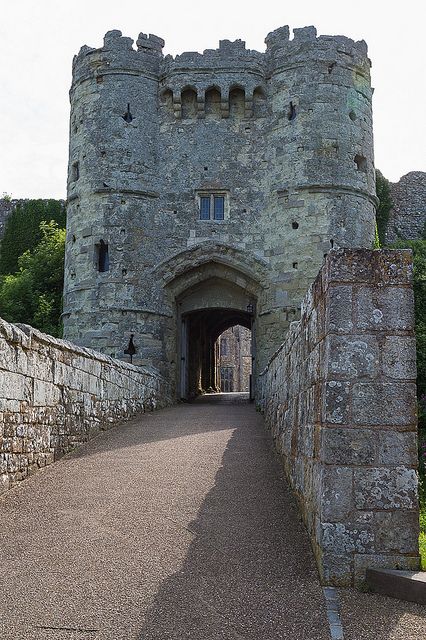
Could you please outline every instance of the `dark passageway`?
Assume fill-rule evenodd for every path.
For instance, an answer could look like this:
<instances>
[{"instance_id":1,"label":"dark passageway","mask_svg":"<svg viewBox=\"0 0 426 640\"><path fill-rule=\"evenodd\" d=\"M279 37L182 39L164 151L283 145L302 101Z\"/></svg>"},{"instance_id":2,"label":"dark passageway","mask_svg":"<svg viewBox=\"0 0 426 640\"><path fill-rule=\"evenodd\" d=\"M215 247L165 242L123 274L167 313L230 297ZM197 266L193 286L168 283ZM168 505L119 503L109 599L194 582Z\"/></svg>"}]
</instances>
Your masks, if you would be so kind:
<instances>
[{"instance_id":1,"label":"dark passageway","mask_svg":"<svg viewBox=\"0 0 426 640\"><path fill-rule=\"evenodd\" d=\"M250 330L252 326L252 313L226 308L210 308L191 312L182 318L186 325L186 351L187 367L185 373L187 380L186 386L187 392L186 397L191 398L205 392L217 392L221 390L218 344L218 338L225 330L236 325L240 325Z\"/></svg>"}]
</instances>

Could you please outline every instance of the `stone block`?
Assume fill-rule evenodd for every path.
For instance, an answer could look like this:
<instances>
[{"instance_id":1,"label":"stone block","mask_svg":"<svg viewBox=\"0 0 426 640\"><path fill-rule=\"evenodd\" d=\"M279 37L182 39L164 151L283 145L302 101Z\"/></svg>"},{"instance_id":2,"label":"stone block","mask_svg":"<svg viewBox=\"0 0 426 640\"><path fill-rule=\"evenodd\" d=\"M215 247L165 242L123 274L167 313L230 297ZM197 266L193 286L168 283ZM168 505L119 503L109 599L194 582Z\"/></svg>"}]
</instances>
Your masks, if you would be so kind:
<instances>
[{"instance_id":1,"label":"stone block","mask_svg":"<svg viewBox=\"0 0 426 640\"><path fill-rule=\"evenodd\" d=\"M417 409L416 398L416 385L412 383L392 383L372 382L370 383L354 383L352 390L352 419L355 424L408 426L416 423L416 413Z\"/></svg>"},{"instance_id":2,"label":"stone block","mask_svg":"<svg viewBox=\"0 0 426 640\"><path fill-rule=\"evenodd\" d=\"M347 424L350 419L350 385L348 382L338 381L329 381L323 385L322 396L322 421L331 424Z\"/></svg>"},{"instance_id":3,"label":"stone block","mask_svg":"<svg viewBox=\"0 0 426 640\"><path fill-rule=\"evenodd\" d=\"M27 378L19 373L15 373L14 371L10 371L0 370L0 392L3 398L7 400L26 400L28 397L28 393Z\"/></svg>"},{"instance_id":4,"label":"stone block","mask_svg":"<svg viewBox=\"0 0 426 640\"><path fill-rule=\"evenodd\" d=\"M55 385L49 382L46 382L42 380L34 380L34 393L33 400L34 406L47 406L52 407L60 402L61 396L59 388Z\"/></svg>"},{"instance_id":5,"label":"stone block","mask_svg":"<svg viewBox=\"0 0 426 640\"><path fill-rule=\"evenodd\" d=\"M379 368L379 346L376 338L372 336L352 335L348 336L328 335L325 341L325 363L326 375L333 379L373 378L378 374Z\"/></svg>"},{"instance_id":6,"label":"stone block","mask_svg":"<svg viewBox=\"0 0 426 640\"><path fill-rule=\"evenodd\" d=\"M6 491L10 488L10 482L9 475L3 472L0 476L0 494L1 494Z\"/></svg>"},{"instance_id":7,"label":"stone block","mask_svg":"<svg viewBox=\"0 0 426 640\"><path fill-rule=\"evenodd\" d=\"M376 456L376 446L377 434L374 430L346 428L322 428L321 460L327 464L340 465L366 465L374 463Z\"/></svg>"},{"instance_id":8,"label":"stone block","mask_svg":"<svg viewBox=\"0 0 426 640\"><path fill-rule=\"evenodd\" d=\"M376 251L369 249L358 249L346 248L344 249L335 249L329 252L326 265L327 269L326 274L327 285L334 282L344 282L357 284L362 283L372 283L381 285L410 285L412 280L412 261L411 250L386 250Z\"/></svg>"},{"instance_id":9,"label":"stone block","mask_svg":"<svg viewBox=\"0 0 426 640\"><path fill-rule=\"evenodd\" d=\"M414 327L414 297L412 287L387 287L383 289L379 289L371 287L362 287L357 292L354 302L355 329L360 330L383 331L413 331Z\"/></svg>"},{"instance_id":10,"label":"stone block","mask_svg":"<svg viewBox=\"0 0 426 640\"><path fill-rule=\"evenodd\" d=\"M416 341L415 337L407 336L397 336L394 335L385 337L382 348L382 352L383 374L391 378L398 379L402 379L415 380L417 372L416 369Z\"/></svg>"},{"instance_id":11,"label":"stone block","mask_svg":"<svg viewBox=\"0 0 426 640\"><path fill-rule=\"evenodd\" d=\"M398 553L418 555L419 518L418 511L401 511L392 512L375 512L373 524L376 544L376 549L382 553Z\"/></svg>"},{"instance_id":12,"label":"stone block","mask_svg":"<svg viewBox=\"0 0 426 640\"><path fill-rule=\"evenodd\" d=\"M385 466L396 465L416 466L418 457L417 444L417 432L407 432L387 431L388 430L378 433L378 463Z\"/></svg>"},{"instance_id":13,"label":"stone block","mask_svg":"<svg viewBox=\"0 0 426 640\"><path fill-rule=\"evenodd\" d=\"M416 555L410 556L406 556L398 554L385 554L376 553L372 554L354 554L354 584L357 585L361 584L365 579L365 574L367 569L398 569L415 571L419 569L419 557Z\"/></svg>"},{"instance_id":14,"label":"stone block","mask_svg":"<svg viewBox=\"0 0 426 640\"><path fill-rule=\"evenodd\" d=\"M339 556L343 556L354 553L368 553L374 551L374 533L370 524L352 523L350 521L343 523L321 523L320 535L318 538L325 553L334 553Z\"/></svg>"},{"instance_id":15,"label":"stone block","mask_svg":"<svg viewBox=\"0 0 426 640\"><path fill-rule=\"evenodd\" d=\"M352 469L345 467L337 467L324 467L321 474L320 499L320 516L322 521L329 522L338 522L348 518L353 509L352 489L353 473Z\"/></svg>"},{"instance_id":16,"label":"stone block","mask_svg":"<svg viewBox=\"0 0 426 640\"><path fill-rule=\"evenodd\" d=\"M346 587L352 585L352 575L353 571L352 566L352 554L339 555L333 552L321 553L318 565L322 584L327 584L337 586Z\"/></svg>"},{"instance_id":17,"label":"stone block","mask_svg":"<svg viewBox=\"0 0 426 640\"><path fill-rule=\"evenodd\" d=\"M344 285L333 285L327 290L326 305L326 329L331 332L343 333L347 333L351 332L353 328L352 313L352 286Z\"/></svg>"},{"instance_id":18,"label":"stone block","mask_svg":"<svg viewBox=\"0 0 426 640\"><path fill-rule=\"evenodd\" d=\"M354 492L355 506L357 509L364 510L376 509L381 510L396 510L400 509L413 510L417 509L417 492L418 482L417 475L415 470L400 466L392 468L376 468L354 469Z\"/></svg>"}]
</instances>

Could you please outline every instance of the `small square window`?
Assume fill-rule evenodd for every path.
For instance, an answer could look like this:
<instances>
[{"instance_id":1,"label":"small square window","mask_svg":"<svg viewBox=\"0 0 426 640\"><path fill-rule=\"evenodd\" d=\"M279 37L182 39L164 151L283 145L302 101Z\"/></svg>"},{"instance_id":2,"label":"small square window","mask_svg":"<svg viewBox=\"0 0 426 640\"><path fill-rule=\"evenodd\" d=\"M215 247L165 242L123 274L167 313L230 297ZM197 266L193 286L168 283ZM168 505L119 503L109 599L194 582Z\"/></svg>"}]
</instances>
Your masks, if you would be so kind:
<instances>
[{"instance_id":1,"label":"small square window","mask_svg":"<svg viewBox=\"0 0 426 640\"><path fill-rule=\"evenodd\" d=\"M221 193L198 193L199 215L199 220L212 220L221 221L225 220L226 213L228 208L227 194Z\"/></svg>"},{"instance_id":2,"label":"small square window","mask_svg":"<svg viewBox=\"0 0 426 640\"><path fill-rule=\"evenodd\" d=\"M224 218L224 203L225 199L224 196L214 196L214 219L217 220L223 220Z\"/></svg>"}]
</instances>

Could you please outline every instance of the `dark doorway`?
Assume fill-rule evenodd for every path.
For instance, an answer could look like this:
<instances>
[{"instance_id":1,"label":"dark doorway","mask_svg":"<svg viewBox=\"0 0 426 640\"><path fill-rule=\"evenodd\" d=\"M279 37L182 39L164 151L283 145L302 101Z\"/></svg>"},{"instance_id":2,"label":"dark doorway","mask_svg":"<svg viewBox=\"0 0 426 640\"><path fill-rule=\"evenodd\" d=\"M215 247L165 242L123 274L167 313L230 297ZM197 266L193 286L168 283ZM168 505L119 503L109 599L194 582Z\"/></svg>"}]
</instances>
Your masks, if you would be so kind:
<instances>
[{"instance_id":1,"label":"dark doorway","mask_svg":"<svg viewBox=\"0 0 426 640\"><path fill-rule=\"evenodd\" d=\"M231 327L241 326L250 332L252 328L252 314L241 310L220 308L213 308L194 311L182 316L181 347L181 397L190 399L204 393L221 392L220 336ZM223 372L223 376L228 392L235 390L235 373ZM252 357L250 352L250 364Z\"/></svg>"}]
</instances>

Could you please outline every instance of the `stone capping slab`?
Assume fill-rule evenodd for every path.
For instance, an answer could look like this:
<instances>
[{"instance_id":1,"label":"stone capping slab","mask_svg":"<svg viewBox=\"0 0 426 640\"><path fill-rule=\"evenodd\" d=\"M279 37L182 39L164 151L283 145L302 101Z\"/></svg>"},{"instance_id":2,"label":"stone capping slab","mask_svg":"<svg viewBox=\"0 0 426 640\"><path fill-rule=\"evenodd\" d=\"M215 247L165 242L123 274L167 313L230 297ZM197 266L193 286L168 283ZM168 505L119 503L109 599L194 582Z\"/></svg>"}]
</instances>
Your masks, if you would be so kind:
<instances>
[{"instance_id":1,"label":"stone capping slab","mask_svg":"<svg viewBox=\"0 0 426 640\"><path fill-rule=\"evenodd\" d=\"M115 367L129 370L139 374L142 373L151 377L160 378L166 383L166 380L153 368L146 365L141 367L119 360L113 358L92 349L76 345L66 340L61 339L45 334L29 325L18 323L14 325L4 322L0 317L0 336L4 336L12 342L23 346L24 348L31 349L38 343L54 347L73 354L108 364Z\"/></svg>"},{"instance_id":2,"label":"stone capping slab","mask_svg":"<svg viewBox=\"0 0 426 640\"><path fill-rule=\"evenodd\" d=\"M367 569L366 574L366 581L369 587L379 594L424 605L426 605L426 572L422 571L420 572L399 570L383 569Z\"/></svg>"}]
</instances>

